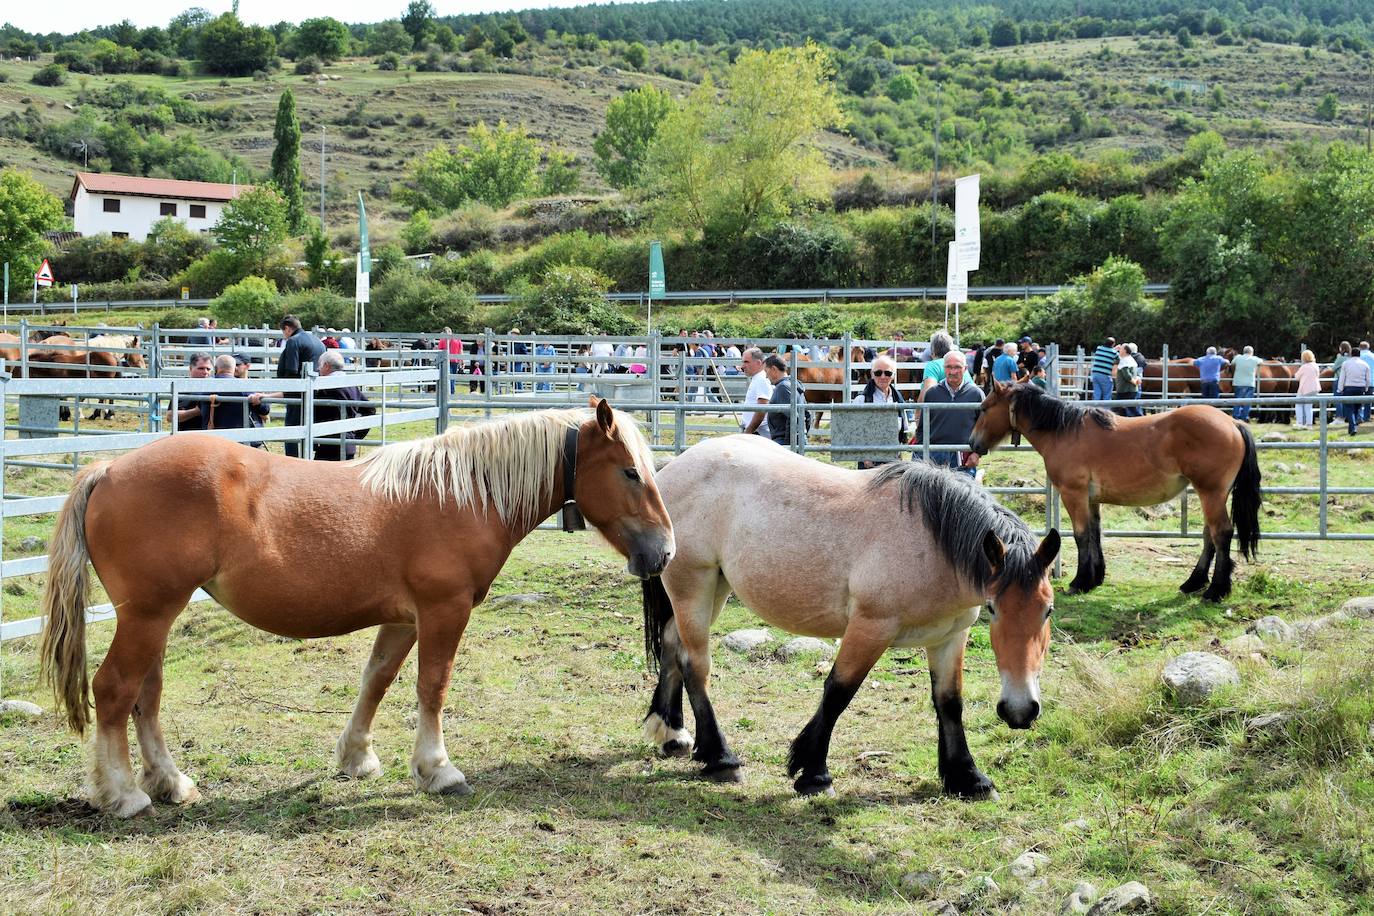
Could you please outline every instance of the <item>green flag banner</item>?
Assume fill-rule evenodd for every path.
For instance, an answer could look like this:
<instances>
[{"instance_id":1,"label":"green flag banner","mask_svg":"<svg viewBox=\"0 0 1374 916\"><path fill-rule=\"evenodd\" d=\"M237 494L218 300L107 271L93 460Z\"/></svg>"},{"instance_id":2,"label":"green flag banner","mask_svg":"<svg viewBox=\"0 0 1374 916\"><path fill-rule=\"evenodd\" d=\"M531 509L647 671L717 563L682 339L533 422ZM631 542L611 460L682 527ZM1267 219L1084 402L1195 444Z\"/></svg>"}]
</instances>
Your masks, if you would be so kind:
<instances>
[{"instance_id":1,"label":"green flag banner","mask_svg":"<svg viewBox=\"0 0 1374 916\"><path fill-rule=\"evenodd\" d=\"M663 300L666 290L666 278L660 241L652 241L650 247L649 290L649 299L654 300Z\"/></svg>"}]
</instances>

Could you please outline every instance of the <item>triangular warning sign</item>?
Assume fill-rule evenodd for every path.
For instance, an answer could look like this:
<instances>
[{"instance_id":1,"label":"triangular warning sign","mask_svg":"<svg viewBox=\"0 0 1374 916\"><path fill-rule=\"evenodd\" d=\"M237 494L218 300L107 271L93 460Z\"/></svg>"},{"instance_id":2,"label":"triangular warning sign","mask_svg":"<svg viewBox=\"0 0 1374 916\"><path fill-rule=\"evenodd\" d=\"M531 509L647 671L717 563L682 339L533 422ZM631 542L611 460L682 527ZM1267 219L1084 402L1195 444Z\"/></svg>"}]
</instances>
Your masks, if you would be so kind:
<instances>
[{"instance_id":1,"label":"triangular warning sign","mask_svg":"<svg viewBox=\"0 0 1374 916\"><path fill-rule=\"evenodd\" d=\"M48 260L44 259L40 268L35 277L37 285L46 287L54 284L54 276Z\"/></svg>"}]
</instances>

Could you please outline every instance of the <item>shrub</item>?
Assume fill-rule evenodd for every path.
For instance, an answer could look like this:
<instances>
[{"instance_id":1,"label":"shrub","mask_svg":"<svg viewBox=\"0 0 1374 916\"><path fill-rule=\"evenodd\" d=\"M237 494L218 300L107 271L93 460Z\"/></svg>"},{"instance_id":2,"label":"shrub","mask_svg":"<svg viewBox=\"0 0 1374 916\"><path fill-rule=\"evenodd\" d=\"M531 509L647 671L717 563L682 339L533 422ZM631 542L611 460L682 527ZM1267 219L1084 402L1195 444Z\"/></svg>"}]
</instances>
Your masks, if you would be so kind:
<instances>
[{"instance_id":1,"label":"shrub","mask_svg":"<svg viewBox=\"0 0 1374 916\"><path fill-rule=\"evenodd\" d=\"M324 67L323 63L320 58L314 55L308 55L301 59L295 64L294 71L297 75L314 75L323 73Z\"/></svg>"},{"instance_id":2,"label":"shrub","mask_svg":"<svg viewBox=\"0 0 1374 916\"><path fill-rule=\"evenodd\" d=\"M272 326L287 314L298 316L304 326L344 327L353 325L354 301L328 289L309 289L281 296L276 303L276 313L267 323Z\"/></svg>"},{"instance_id":3,"label":"shrub","mask_svg":"<svg viewBox=\"0 0 1374 916\"><path fill-rule=\"evenodd\" d=\"M407 332L433 332L445 326L467 329L476 305L476 300L470 286L445 284L409 265L392 270L372 291L368 322L379 329Z\"/></svg>"},{"instance_id":4,"label":"shrub","mask_svg":"<svg viewBox=\"0 0 1374 916\"><path fill-rule=\"evenodd\" d=\"M53 272L65 283L92 283L122 280L130 277L137 269L140 263L143 246L126 238L115 238L106 233L73 240L64 250L57 253L52 259Z\"/></svg>"},{"instance_id":5,"label":"shrub","mask_svg":"<svg viewBox=\"0 0 1374 916\"><path fill-rule=\"evenodd\" d=\"M192 297L205 298L217 296L227 288L241 280L248 274L249 266L246 260L223 248L216 248L203 258L194 262L172 280L175 285L190 287Z\"/></svg>"},{"instance_id":6,"label":"shrub","mask_svg":"<svg viewBox=\"0 0 1374 916\"><path fill-rule=\"evenodd\" d=\"M479 294L498 293L502 291L500 262L495 252L488 249L481 249L463 257L435 259L430 269L431 276L445 283L465 284L471 287Z\"/></svg>"},{"instance_id":7,"label":"shrub","mask_svg":"<svg viewBox=\"0 0 1374 916\"><path fill-rule=\"evenodd\" d=\"M765 325L761 337L770 338L840 338L847 332L856 337L872 337L877 333L872 318L846 316L827 306L813 306L789 313Z\"/></svg>"},{"instance_id":8,"label":"shrub","mask_svg":"<svg viewBox=\"0 0 1374 916\"><path fill-rule=\"evenodd\" d=\"M1147 308L1144 297L1145 273L1139 265L1125 258L1110 256L1093 272L1074 281L1073 287L1033 304L1026 314L1024 330L1037 339L1059 342L1061 346L1087 345L1110 334L1122 340L1130 339L1147 346L1157 342L1153 338L1163 338L1165 333L1152 309Z\"/></svg>"},{"instance_id":9,"label":"shrub","mask_svg":"<svg viewBox=\"0 0 1374 916\"><path fill-rule=\"evenodd\" d=\"M859 273L855 241L838 226L829 222L819 222L809 225L793 222L783 222L749 237L745 242L742 262L759 265L758 277L744 282L769 288L840 287L853 285Z\"/></svg>"},{"instance_id":10,"label":"shrub","mask_svg":"<svg viewBox=\"0 0 1374 916\"><path fill-rule=\"evenodd\" d=\"M511 289L516 298L502 323L517 324L544 334L589 334L593 333L626 334L635 332L636 324L623 310L606 302L604 296L610 286L610 279L590 268L574 266L555 266L547 271L541 285L519 282Z\"/></svg>"},{"instance_id":11,"label":"shrub","mask_svg":"<svg viewBox=\"0 0 1374 916\"><path fill-rule=\"evenodd\" d=\"M275 283L262 277L250 276L227 288L211 304L211 310L224 327L254 327L264 324L270 324L278 318L279 299Z\"/></svg>"},{"instance_id":12,"label":"shrub","mask_svg":"<svg viewBox=\"0 0 1374 916\"><path fill-rule=\"evenodd\" d=\"M401 63L401 59L397 53L393 52L388 52L376 58L376 63L377 69L385 71L396 71L400 69Z\"/></svg>"},{"instance_id":13,"label":"shrub","mask_svg":"<svg viewBox=\"0 0 1374 916\"><path fill-rule=\"evenodd\" d=\"M401 232L402 241L407 254L419 254L429 251L432 246L433 236L433 226L428 213L423 209L415 212Z\"/></svg>"},{"instance_id":14,"label":"shrub","mask_svg":"<svg viewBox=\"0 0 1374 916\"><path fill-rule=\"evenodd\" d=\"M145 268L151 273L161 277L170 277L187 268L191 263L207 254L210 246L206 237L187 228L185 224L173 218L169 217L158 221L152 226L143 247L142 258Z\"/></svg>"},{"instance_id":15,"label":"shrub","mask_svg":"<svg viewBox=\"0 0 1374 916\"><path fill-rule=\"evenodd\" d=\"M171 328L176 329L197 327L198 318L203 317L194 310L183 308L174 308L165 311L155 317L154 322L161 328Z\"/></svg>"},{"instance_id":16,"label":"shrub","mask_svg":"<svg viewBox=\"0 0 1374 916\"><path fill-rule=\"evenodd\" d=\"M67 80L67 69L59 64L53 63L45 66L36 71L31 78L31 82L38 85L54 87L64 85Z\"/></svg>"}]
</instances>

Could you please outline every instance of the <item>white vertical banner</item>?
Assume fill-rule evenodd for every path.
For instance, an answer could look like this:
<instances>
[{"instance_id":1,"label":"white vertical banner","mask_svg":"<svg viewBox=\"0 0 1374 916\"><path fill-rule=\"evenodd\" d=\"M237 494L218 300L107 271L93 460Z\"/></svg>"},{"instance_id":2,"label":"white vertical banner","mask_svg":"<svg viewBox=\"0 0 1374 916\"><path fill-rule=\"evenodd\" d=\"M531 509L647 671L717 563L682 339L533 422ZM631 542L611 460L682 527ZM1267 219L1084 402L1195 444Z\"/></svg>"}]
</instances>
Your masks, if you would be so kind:
<instances>
[{"instance_id":1,"label":"white vertical banner","mask_svg":"<svg viewBox=\"0 0 1374 916\"><path fill-rule=\"evenodd\" d=\"M960 256L959 243L950 241L948 248L948 259L946 289L946 304L953 304L967 303L968 294L968 277Z\"/></svg>"},{"instance_id":2,"label":"white vertical banner","mask_svg":"<svg viewBox=\"0 0 1374 916\"><path fill-rule=\"evenodd\" d=\"M956 179L955 196L955 239L959 246L959 263L965 273L975 271L979 268L981 246L981 237L979 207L979 174Z\"/></svg>"},{"instance_id":3,"label":"white vertical banner","mask_svg":"<svg viewBox=\"0 0 1374 916\"><path fill-rule=\"evenodd\" d=\"M363 261L363 255L360 251L355 257L356 281L355 303L366 304L370 302L370 273Z\"/></svg>"}]
</instances>

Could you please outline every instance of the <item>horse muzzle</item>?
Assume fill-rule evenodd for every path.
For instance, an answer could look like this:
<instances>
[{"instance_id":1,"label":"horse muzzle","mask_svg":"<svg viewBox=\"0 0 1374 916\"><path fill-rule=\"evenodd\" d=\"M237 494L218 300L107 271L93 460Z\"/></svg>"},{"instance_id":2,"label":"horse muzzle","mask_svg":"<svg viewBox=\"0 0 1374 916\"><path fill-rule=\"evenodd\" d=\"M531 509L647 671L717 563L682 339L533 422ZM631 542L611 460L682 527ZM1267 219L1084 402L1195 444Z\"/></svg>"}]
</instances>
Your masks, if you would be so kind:
<instances>
[{"instance_id":1,"label":"horse muzzle","mask_svg":"<svg viewBox=\"0 0 1374 916\"><path fill-rule=\"evenodd\" d=\"M997 715L1012 729L1028 729L1039 716L1041 711L1041 704L1036 700L1032 699L1024 702L1010 703L1004 699L999 701L996 707Z\"/></svg>"},{"instance_id":2,"label":"horse muzzle","mask_svg":"<svg viewBox=\"0 0 1374 916\"><path fill-rule=\"evenodd\" d=\"M655 538L645 538L634 541L628 555L627 570L630 574L642 579L646 579L658 575L663 571L674 556L675 546L671 539Z\"/></svg>"}]
</instances>

